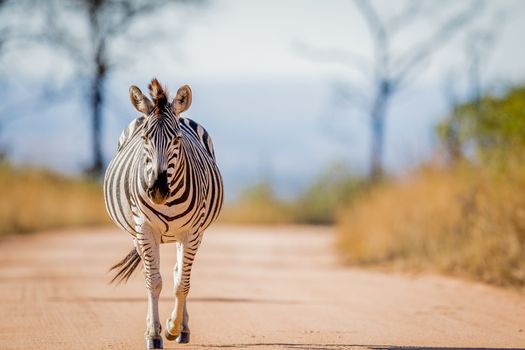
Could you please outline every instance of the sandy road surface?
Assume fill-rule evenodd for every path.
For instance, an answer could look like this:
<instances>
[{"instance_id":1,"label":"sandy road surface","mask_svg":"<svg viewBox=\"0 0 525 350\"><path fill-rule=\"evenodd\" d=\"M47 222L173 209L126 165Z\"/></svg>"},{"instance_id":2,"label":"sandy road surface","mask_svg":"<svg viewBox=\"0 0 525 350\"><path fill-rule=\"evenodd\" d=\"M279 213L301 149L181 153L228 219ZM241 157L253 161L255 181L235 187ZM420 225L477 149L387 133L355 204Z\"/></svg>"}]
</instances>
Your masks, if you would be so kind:
<instances>
[{"instance_id":1,"label":"sandy road surface","mask_svg":"<svg viewBox=\"0 0 525 350\"><path fill-rule=\"evenodd\" d=\"M192 343L184 346L165 341L165 348L331 349L356 348L381 348L397 346L440 347L525 347L525 295L458 280L433 276L410 276L344 268L338 265L331 249L333 234L330 230L300 227L280 228L239 228L219 227L209 231L194 266L189 306ZM131 247L131 240L123 233L109 229L93 229L74 232L45 233L28 236L11 237L0 242L0 349L143 349L146 303L142 274L136 274L127 286L109 287L106 271L109 265L124 256ZM164 283L160 306L163 323L173 306L171 269L174 261L174 245L164 245L161 252Z\"/></svg>"}]
</instances>

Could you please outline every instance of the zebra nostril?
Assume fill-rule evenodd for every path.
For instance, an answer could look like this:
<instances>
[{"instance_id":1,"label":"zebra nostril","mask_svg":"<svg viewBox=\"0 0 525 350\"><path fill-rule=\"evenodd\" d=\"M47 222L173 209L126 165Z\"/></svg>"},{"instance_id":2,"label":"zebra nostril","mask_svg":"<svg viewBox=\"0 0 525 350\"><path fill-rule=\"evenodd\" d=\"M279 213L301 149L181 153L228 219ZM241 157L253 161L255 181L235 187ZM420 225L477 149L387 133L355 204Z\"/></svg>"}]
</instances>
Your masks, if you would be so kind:
<instances>
[{"instance_id":1,"label":"zebra nostril","mask_svg":"<svg viewBox=\"0 0 525 350\"><path fill-rule=\"evenodd\" d=\"M167 171L164 171L160 173L157 178L157 181L161 183L166 182L167 182Z\"/></svg>"},{"instance_id":2,"label":"zebra nostril","mask_svg":"<svg viewBox=\"0 0 525 350\"><path fill-rule=\"evenodd\" d=\"M168 182L167 171L164 171L159 173L157 177L153 178L153 180L147 189L147 193L151 198L161 195L159 196L166 197L169 192L169 187Z\"/></svg>"}]
</instances>

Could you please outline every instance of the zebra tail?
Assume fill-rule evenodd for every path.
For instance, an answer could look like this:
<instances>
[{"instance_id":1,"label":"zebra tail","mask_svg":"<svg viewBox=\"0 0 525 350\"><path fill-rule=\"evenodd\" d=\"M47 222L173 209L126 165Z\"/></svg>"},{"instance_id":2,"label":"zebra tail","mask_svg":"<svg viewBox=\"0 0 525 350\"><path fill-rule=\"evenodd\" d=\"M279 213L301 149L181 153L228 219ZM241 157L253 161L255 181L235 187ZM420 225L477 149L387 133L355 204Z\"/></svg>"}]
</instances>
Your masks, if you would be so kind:
<instances>
[{"instance_id":1,"label":"zebra tail","mask_svg":"<svg viewBox=\"0 0 525 350\"><path fill-rule=\"evenodd\" d=\"M139 264L142 259L134 247L127 256L126 256L120 261L111 267L109 271L112 272L114 271L115 274L110 283L116 282L117 285L123 282L127 282L129 278L133 273Z\"/></svg>"}]
</instances>

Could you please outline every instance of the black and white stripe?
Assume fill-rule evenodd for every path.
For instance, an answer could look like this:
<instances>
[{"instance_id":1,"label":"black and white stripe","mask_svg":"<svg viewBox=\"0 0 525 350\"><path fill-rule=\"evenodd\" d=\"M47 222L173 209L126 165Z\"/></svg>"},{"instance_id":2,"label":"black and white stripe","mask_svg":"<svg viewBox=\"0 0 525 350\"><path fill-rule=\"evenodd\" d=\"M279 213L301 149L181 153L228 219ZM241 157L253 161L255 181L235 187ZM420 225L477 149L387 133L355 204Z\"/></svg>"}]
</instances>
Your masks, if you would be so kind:
<instances>
[{"instance_id":1,"label":"black and white stripe","mask_svg":"<svg viewBox=\"0 0 525 350\"><path fill-rule=\"evenodd\" d=\"M136 236L135 217L143 215L159 226L162 232L162 243L177 241L177 233L190 230L198 225L203 230L216 219L220 211L223 197L222 179L216 163L211 139L202 126L187 118L181 118L178 122L180 133L180 155L169 149L169 141L176 137L174 133L163 129L170 129L164 125L158 125L159 132L153 135L159 144L173 158L167 159L158 158L158 163L165 160L170 188L170 196L164 205L153 205L146 196L148 181L152 171L152 160L146 151L142 137L146 125L144 117L140 117L131 124L122 135L132 131L127 140L122 140L117 154L108 167L105 178L104 187L106 206L111 217L116 224L132 235ZM174 156L179 156L181 161L178 167L171 161L176 160Z\"/></svg>"},{"instance_id":2,"label":"black and white stripe","mask_svg":"<svg viewBox=\"0 0 525 350\"><path fill-rule=\"evenodd\" d=\"M152 107L148 114L135 119L121 135L117 153L110 163L105 176L104 187L105 202L109 215L115 223L133 237L135 247L129 255L114 267L117 271L116 279L127 280L140 260L143 262L146 278L146 286L149 294L148 328L145 336L149 347L158 348L160 325L158 321L158 297L162 284L159 269L158 244L177 242L178 262L174 270L176 305L168 321L165 335L169 339L177 337L179 342L188 342L189 330L187 323L186 299L190 286L191 268L204 231L219 215L223 201L223 189L222 178L216 163L212 141L206 130L193 120L176 115L172 103L159 103Z\"/></svg>"}]
</instances>

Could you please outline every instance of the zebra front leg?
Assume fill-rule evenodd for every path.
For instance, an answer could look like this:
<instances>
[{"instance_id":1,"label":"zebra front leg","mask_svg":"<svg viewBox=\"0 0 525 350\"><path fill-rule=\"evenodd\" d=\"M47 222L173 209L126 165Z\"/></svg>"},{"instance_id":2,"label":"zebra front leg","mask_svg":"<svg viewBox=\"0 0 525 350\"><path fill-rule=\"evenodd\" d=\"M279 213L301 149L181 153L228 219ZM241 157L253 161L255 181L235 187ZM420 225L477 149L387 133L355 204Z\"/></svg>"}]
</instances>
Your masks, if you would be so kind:
<instances>
[{"instance_id":1,"label":"zebra front leg","mask_svg":"<svg viewBox=\"0 0 525 350\"><path fill-rule=\"evenodd\" d=\"M162 287L162 281L160 273L159 241L158 236L151 228L144 224L136 237L136 243L143 262L146 286L148 297L148 308L146 324L146 330L145 335L146 345L148 349L163 349L161 333L161 324L159 319L158 304L160 294Z\"/></svg>"},{"instance_id":2,"label":"zebra front leg","mask_svg":"<svg viewBox=\"0 0 525 350\"><path fill-rule=\"evenodd\" d=\"M197 232L189 237L188 243L177 243L177 263L174 268L175 299L175 306L170 317L167 321L165 333L165 337L169 340L175 340L179 343L188 343L190 339L189 316L187 311L186 300L190 287L190 278L193 261L199 245L201 237Z\"/></svg>"}]
</instances>

